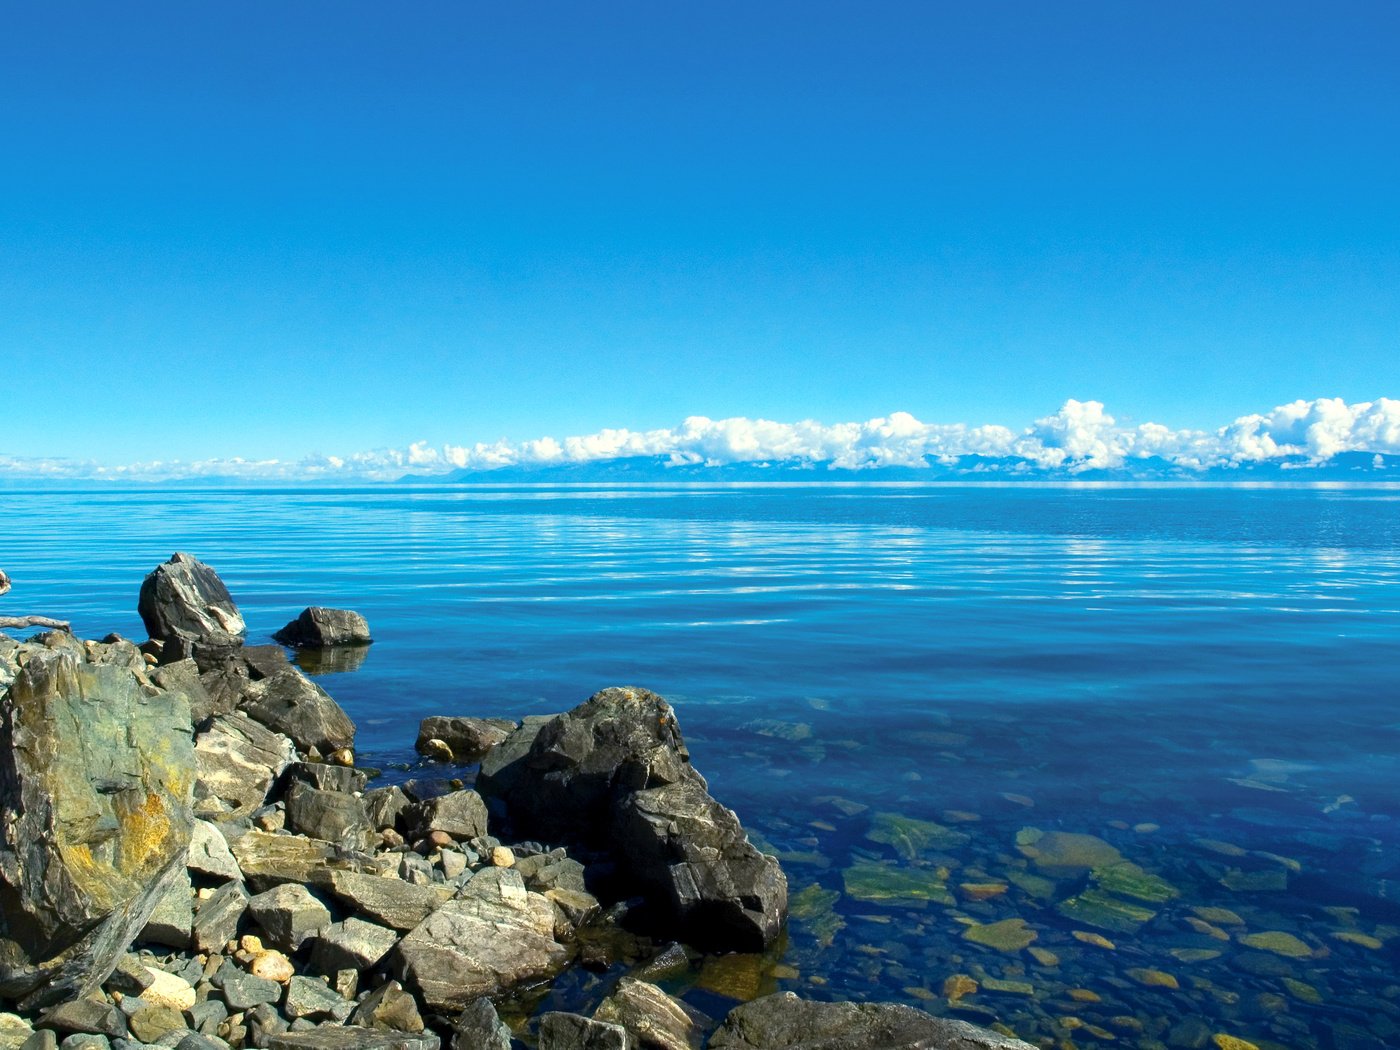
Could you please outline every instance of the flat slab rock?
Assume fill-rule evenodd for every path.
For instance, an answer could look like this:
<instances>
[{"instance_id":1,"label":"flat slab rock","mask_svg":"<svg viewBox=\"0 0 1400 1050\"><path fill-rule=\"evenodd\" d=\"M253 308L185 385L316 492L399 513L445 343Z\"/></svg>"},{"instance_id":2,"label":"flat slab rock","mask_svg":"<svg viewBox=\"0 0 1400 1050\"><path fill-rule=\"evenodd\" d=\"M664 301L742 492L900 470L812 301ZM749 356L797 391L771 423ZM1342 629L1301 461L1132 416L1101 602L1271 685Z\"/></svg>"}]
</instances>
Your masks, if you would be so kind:
<instances>
[{"instance_id":1,"label":"flat slab rock","mask_svg":"<svg viewBox=\"0 0 1400 1050\"><path fill-rule=\"evenodd\" d=\"M761 998L733 1009L708 1044L711 1050L1036 1050L1031 1044L959 1021L942 1018L899 1004L813 1002L787 992Z\"/></svg>"},{"instance_id":2,"label":"flat slab rock","mask_svg":"<svg viewBox=\"0 0 1400 1050\"><path fill-rule=\"evenodd\" d=\"M269 1036L263 1044L266 1050L439 1050L441 1040L431 1032L413 1033L383 1031L353 1026L325 1025L311 1031L283 1033Z\"/></svg>"}]
</instances>

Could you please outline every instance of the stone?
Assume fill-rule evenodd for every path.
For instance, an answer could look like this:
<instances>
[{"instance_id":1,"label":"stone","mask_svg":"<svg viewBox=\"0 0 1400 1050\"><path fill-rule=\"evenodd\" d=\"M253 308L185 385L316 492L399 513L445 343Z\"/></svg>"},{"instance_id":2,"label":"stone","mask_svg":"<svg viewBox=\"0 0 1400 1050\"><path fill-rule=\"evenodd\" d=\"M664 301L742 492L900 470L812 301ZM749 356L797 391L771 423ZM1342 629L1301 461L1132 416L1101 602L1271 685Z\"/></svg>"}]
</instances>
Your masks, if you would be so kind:
<instances>
[{"instance_id":1,"label":"stone","mask_svg":"<svg viewBox=\"0 0 1400 1050\"><path fill-rule=\"evenodd\" d=\"M958 1021L936 1017L911 1007L895 1004L806 1001L789 992L762 997L733 1009L708 1044L711 1050L917 1050L1032 1050L1030 1044Z\"/></svg>"},{"instance_id":2,"label":"stone","mask_svg":"<svg viewBox=\"0 0 1400 1050\"><path fill-rule=\"evenodd\" d=\"M449 763L454 762L455 756L449 745L441 739L432 738L426 741L420 741L417 749L427 760Z\"/></svg>"},{"instance_id":3,"label":"stone","mask_svg":"<svg viewBox=\"0 0 1400 1050\"><path fill-rule=\"evenodd\" d=\"M460 897L441 906L398 943L389 961L390 970L433 1011L457 1011L479 997L496 995L522 983L543 980L560 972L569 953L555 939L555 906L545 897L527 890L518 872L508 868L484 868L467 883Z\"/></svg>"},{"instance_id":4,"label":"stone","mask_svg":"<svg viewBox=\"0 0 1400 1050\"><path fill-rule=\"evenodd\" d=\"M261 1004L248 1012L244 1019L247 1029L247 1044L256 1047L266 1047L274 1037L287 1032L288 1024L271 1004Z\"/></svg>"},{"instance_id":5,"label":"stone","mask_svg":"<svg viewBox=\"0 0 1400 1050\"><path fill-rule=\"evenodd\" d=\"M873 861L859 861L843 871L843 885L847 894L854 899L878 904L921 907L930 902L953 906L956 902L946 885L945 876L938 869L922 868L911 868Z\"/></svg>"},{"instance_id":6,"label":"stone","mask_svg":"<svg viewBox=\"0 0 1400 1050\"><path fill-rule=\"evenodd\" d=\"M140 994L140 998L148 1004L164 1006L177 1011L189 1009L197 1000L196 990L190 982L179 976L153 967L144 967L150 982Z\"/></svg>"},{"instance_id":7,"label":"stone","mask_svg":"<svg viewBox=\"0 0 1400 1050\"><path fill-rule=\"evenodd\" d=\"M87 998L76 998L45 1011L38 1022L41 1027L48 1028L60 1033L79 1033L104 1035L110 1038L121 1038L127 1035L126 1020L117 1009L104 1001Z\"/></svg>"},{"instance_id":8,"label":"stone","mask_svg":"<svg viewBox=\"0 0 1400 1050\"><path fill-rule=\"evenodd\" d=\"M165 1006L150 1005L130 1016L127 1021L127 1025L132 1035L142 1043L154 1043L164 1035L186 1029L185 1018L182 1013Z\"/></svg>"},{"instance_id":9,"label":"stone","mask_svg":"<svg viewBox=\"0 0 1400 1050\"><path fill-rule=\"evenodd\" d=\"M355 912L375 922L399 931L410 931L444 903L444 898L435 888L410 884L400 879L360 873L333 871L328 874L327 889Z\"/></svg>"},{"instance_id":10,"label":"stone","mask_svg":"<svg viewBox=\"0 0 1400 1050\"><path fill-rule=\"evenodd\" d=\"M497 846L492 849L489 856L490 862L493 866L502 867L510 867L514 866L516 860L514 852L508 846Z\"/></svg>"},{"instance_id":11,"label":"stone","mask_svg":"<svg viewBox=\"0 0 1400 1050\"><path fill-rule=\"evenodd\" d=\"M398 981L389 981L373 991L359 1004L350 1020L353 1025L377 1030L419 1033L424 1031L425 1026L414 997L403 989Z\"/></svg>"},{"instance_id":12,"label":"stone","mask_svg":"<svg viewBox=\"0 0 1400 1050\"><path fill-rule=\"evenodd\" d=\"M405 817L412 837L426 837L435 832L442 832L457 841L465 841L487 834L487 808L480 795L473 790L458 790L415 804Z\"/></svg>"},{"instance_id":13,"label":"stone","mask_svg":"<svg viewBox=\"0 0 1400 1050\"><path fill-rule=\"evenodd\" d=\"M421 721L415 746L418 752L431 758L428 748L432 741L437 741L448 749L448 761L472 762L478 760L490 750L501 743L518 728L518 724L509 720L465 717L431 716Z\"/></svg>"},{"instance_id":14,"label":"stone","mask_svg":"<svg viewBox=\"0 0 1400 1050\"><path fill-rule=\"evenodd\" d=\"M1037 933L1028 927L1025 920L1018 918L1011 918L988 924L969 926L963 932L963 939L1007 953L1016 953L1028 946L1037 939Z\"/></svg>"},{"instance_id":15,"label":"stone","mask_svg":"<svg viewBox=\"0 0 1400 1050\"><path fill-rule=\"evenodd\" d=\"M248 965L248 972L254 976L282 984L286 984L295 974L295 969L286 955L274 949L256 952Z\"/></svg>"},{"instance_id":16,"label":"stone","mask_svg":"<svg viewBox=\"0 0 1400 1050\"><path fill-rule=\"evenodd\" d=\"M222 832L211 822L204 820L196 820L193 826L187 862L187 867L190 871L213 880L226 882L243 880L243 875Z\"/></svg>"},{"instance_id":17,"label":"stone","mask_svg":"<svg viewBox=\"0 0 1400 1050\"><path fill-rule=\"evenodd\" d=\"M469 1003L454 1020L451 1050L511 1050L512 1043L510 1030L500 1019L490 999L483 997Z\"/></svg>"},{"instance_id":18,"label":"stone","mask_svg":"<svg viewBox=\"0 0 1400 1050\"><path fill-rule=\"evenodd\" d=\"M551 1012L541 1015L539 1027L538 1050L631 1050L632 1044L626 1030L619 1025L593 1020L579 1015L561 1012Z\"/></svg>"},{"instance_id":19,"label":"stone","mask_svg":"<svg viewBox=\"0 0 1400 1050\"><path fill-rule=\"evenodd\" d=\"M304 941L332 922L330 910L304 886L298 883L285 883L250 898L248 902L248 910L253 919L265 932L272 943L286 951L297 951Z\"/></svg>"},{"instance_id":20,"label":"stone","mask_svg":"<svg viewBox=\"0 0 1400 1050\"><path fill-rule=\"evenodd\" d=\"M353 611L309 606L298 617L273 635L274 639L284 645L296 648L330 648L369 645L372 640L367 622L363 616Z\"/></svg>"},{"instance_id":21,"label":"stone","mask_svg":"<svg viewBox=\"0 0 1400 1050\"><path fill-rule=\"evenodd\" d=\"M186 878L185 857L190 839L195 768L188 701L181 694L156 690L141 673L119 665L86 663L72 648L50 649L37 641L15 647L17 670L0 697L0 995L28 1009L87 994L100 987L172 885Z\"/></svg>"},{"instance_id":22,"label":"stone","mask_svg":"<svg viewBox=\"0 0 1400 1050\"><path fill-rule=\"evenodd\" d=\"M153 668L149 674L150 680L162 690L182 693L190 703L192 721L196 726L214 715L234 710L239 694L221 690L217 694L211 693L202 678L199 666L194 659L184 659Z\"/></svg>"},{"instance_id":23,"label":"stone","mask_svg":"<svg viewBox=\"0 0 1400 1050\"><path fill-rule=\"evenodd\" d=\"M231 846L250 887L258 893L284 883L314 884L325 881L330 870L361 870L371 865L373 860L347 854L329 843L303 836L252 831L244 834Z\"/></svg>"},{"instance_id":24,"label":"stone","mask_svg":"<svg viewBox=\"0 0 1400 1050\"><path fill-rule=\"evenodd\" d=\"M242 708L250 717L272 730L291 738L301 751L306 752L313 748L324 754L343 748L353 748L355 728L347 714L325 691L292 666L270 677L251 683L243 697Z\"/></svg>"},{"instance_id":25,"label":"stone","mask_svg":"<svg viewBox=\"0 0 1400 1050\"><path fill-rule=\"evenodd\" d=\"M145 944L161 945L178 949L186 949L192 946L191 932L193 924L193 890L188 870L183 870L173 876L166 891L157 903L138 939Z\"/></svg>"},{"instance_id":26,"label":"stone","mask_svg":"<svg viewBox=\"0 0 1400 1050\"><path fill-rule=\"evenodd\" d=\"M324 1025L309 1031L271 1035L259 1044L269 1050L439 1050L441 1040L434 1034L427 1031L419 1034L379 1031L350 1026Z\"/></svg>"},{"instance_id":27,"label":"stone","mask_svg":"<svg viewBox=\"0 0 1400 1050\"><path fill-rule=\"evenodd\" d=\"M101 1034L81 1033L74 1033L64 1038L60 1044L61 1050L112 1050L112 1041L106 1036Z\"/></svg>"},{"instance_id":28,"label":"stone","mask_svg":"<svg viewBox=\"0 0 1400 1050\"><path fill-rule=\"evenodd\" d=\"M193 1004L186 1012L191 1024L196 1030L206 1034L216 1034L218 1026L229 1018L229 1014L226 1005L217 999L212 998Z\"/></svg>"},{"instance_id":29,"label":"stone","mask_svg":"<svg viewBox=\"0 0 1400 1050\"><path fill-rule=\"evenodd\" d=\"M406 827L401 818L414 804L399 786L394 785L365 792L363 799L368 821L377 830L389 829L404 830Z\"/></svg>"},{"instance_id":30,"label":"stone","mask_svg":"<svg viewBox=\"0 0 1400 1050\"><path fill-rule=\"evenodd\" d=\"M1238 938L1241 943L1249 947L1270 952L1290 958L1306 958L1313 955L1313 949L1307 944L1293 934L1283 931L1266 931L1258 933L1243 935Z\"/></svg>"},{"instance_id":31,"label":"stone","mask_svg":"<svg viewBox=\"0 0 1400 1050\"><path fill-rule=\"evenodd\" d=\"M1060 914L1073 921L1080 922L1121 933L1134 933L1145 923L1155 917L1155 911L1114 897L1097 889L1088 889L1075 896L1061 902L1055 907Z\"/></svg>"},{"instance_id":32,"label":"stone","mask_svg":"<svg viewBox=\"0 0 1400 1050\"><path fill-rule=\"evenodd\" d=\"M1045 832L1035 828L1023 828L1016 836L1017 849L1041 870L1052 875L1072 875L1091 869L1107 867L1123 860L1117 848L1097 837L1085 834L1056 831Z\"/></svg>"},{"instance_id":33,"label":"stone","mask_svg":"<svg viewBox=\"0 0 1400 1050\"><path fill-rule=\"evenodd\" d=\"M906 860L914 860L922 853L929 850L953 850L965 845L972 838L969 834L951 829L933 822L919 820L894 813L877 813L872 818L872 827L866 836L867 840L888 845Z\"/></svg>"},{"instance_id":34,"label":"stone","mask_svg":"<svg viewBox=\"0 0 1400 1050\"><path fill-rule=\"evenodd\" d=\"M115 991L130 996L140 996L153 982L157 974L161 972L147 967L136 954L128 953L120 957L103 986L109 993Z\"/></svg>"},{"instance_id":35,"label":"stone","mask_svg":"<svg viewBox=\"0 0 1400 1050\"><path fill-rule=\"evenodd\" d=\"M34 1029L23 1019L13 1013L0 1013L0 1050L21 1050L26 1041L34 1036Z\"/></svg>"},{"instance_id":36,"label":"stone","mask_svg":"<svg viewBox=\"0 0 1400 1050\"><path fill-rule=\"evenodd\" d=\"M223 982L221 990L225 1002L232 1012L246 1011L263 1004L274 1004L282 998L282 986L277 982L249 974L237 973L227 977Z\"/></svg>"},{"instance_id":37,"label":"stone","mask_svg":"<svg viewBox=\"0 0 1400 1050\"><path fill-rule=\"evenodd\" d=\"M236 937L239 925L247 909L250 898L241 882L228 882L221 886L210 896L199 901L193 921L192 939L194 948L201 952L211 952L219 950L223 944Z\"/></svg>"},{"instance_id":38,"label":"stone","mask_svg":"<svg viewBox=\"0 0 1400 1050\"><path fill-rule=\"evenodd\" d=\"M270 730L240 712L217 716L208 722L195 739L195 756L198 766L198 780L195 792L200 814L219 823L246 818L264 804L273 786L295 756L293 743L288 737Z\"/></svg>"},{"instance_id":39,"label":"stone","mask_svg":"<svg viewBox=\"0 0 1400 1050\"><path fill-rule=\"evenodd\" d=\"M340 969L353 968L363 972L373 969L399 941L399 935L393 930L351 917L343 922L331 924L317 933L312 941L311 966L315 972L333 977Z\"/></svg>"},{"instance_id":40,"label":"stone","mask_svg":"<svg viewBox=\"0 0 1400 1050\"><path fill-rule=\"evenodd\" d=\"M290 780L303 782L318 790L340 792L351 794L365 791L370 777L365 771L324 762L298 762L289 767L287 775Z\"/></svg>"},{"instance_id":41,"label":"stone","mask_svg":"<svg viewBox=\"0 0 1400 1050\"><path fill-rule=\"evenodd\" d=\"M286 795L286 827L290 831L357 850L369 849L378 836L370 826L361 800L353 795L340 792L319 790L299 780L292 783Z\"/></svg>"},{"instance_id":42,"label":"stone","mask_svg":"<svg viewBox=\"0 0 1400 1050\"><path fill-rule=\"evenodd\" d=\"M228 1050L230 1044L220 1038L196 1032L190 1032L182 1037L175 1045L175 1050Z\"/></svg>"},{"instance_id":43,"label":"stone","mask_svg":"<svg viewBox=\"0 0 1400 1050\"><path fill-rule=\"evenodd\" d=\"M283 1005L283 1013L290 1018L330 1019L343 1024L355 1010L355 1004L341 996L324 981L314 977L294 976L288 981Z\"/></svg>"},{"instance_id":44,"label":"stone","mask_svg":"<svg viewBox=\"0 0 1400 1050\"><path fill-rule=\"evenodd\" d=\"M57 1050L59 1044L54 1031L47 1029L39 1029L22 1044L21 1050Z\"/></svg>"},{"instance_id":45,"label":"stone","mask_svg":"<svg viewBox=\"0 0 1400 1050\"><path fill-rule=\"evenodd\" d=\"M173 644L186 648L203 646L214 650L231 649L241 645L246 626L227 588L212 568L187 554L178 553L148 574L141 586L138 603L138 612L150 637L166 643L167 649Z\"/></svg>"},{"instance_id":46,"label":"stone","mask_svg":"<svg viewBox=\"0 0 1400 1050\"><path fill-rule=\"evenodd\" d=\"M602 1002L594 1014L594 1020L620 1025L628 1032L635 1046L657 1050L690 1050L693 1043L698 1044L701 1032L684 1006L653 984L623 976L614 992Z\"/></svg>"}]
</instances>

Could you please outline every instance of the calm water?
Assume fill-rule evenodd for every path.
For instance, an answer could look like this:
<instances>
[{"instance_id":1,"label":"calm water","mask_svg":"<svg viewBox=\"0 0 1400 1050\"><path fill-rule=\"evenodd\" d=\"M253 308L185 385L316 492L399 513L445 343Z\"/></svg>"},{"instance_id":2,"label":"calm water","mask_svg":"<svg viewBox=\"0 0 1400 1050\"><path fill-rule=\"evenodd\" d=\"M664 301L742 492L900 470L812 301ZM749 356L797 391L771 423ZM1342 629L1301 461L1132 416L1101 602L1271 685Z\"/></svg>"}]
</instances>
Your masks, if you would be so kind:
<instances>
[{"instance_id":1,"label":"calm water","mask_svg":"<svg viewBox=\"0 0 1400 1050\"><path fill-rule=\"evenodd\" d=\"M4 609L70 617L79 633L143 636L133 608L142 575L179 548L217 567L260 641L308 604L353 606L367 615L378 639L360 669L320 679L358 721L363 764L410 764L417 720L440 712L516 716L562 710L607 684L645 684L673 700L697 765L763 843L783 856L796 903L788 944L772 958L714 960L675 987L712 1013L733 997L788 987L813 996L896 1000L1010 1029L1046 1045L1204 1046L1222 1032L1268 1047L1375 1047L1400 1042L1400 498L1395 489L657 488L1 495L0 564L16 581Z\"/></svg>"}]
</instances>

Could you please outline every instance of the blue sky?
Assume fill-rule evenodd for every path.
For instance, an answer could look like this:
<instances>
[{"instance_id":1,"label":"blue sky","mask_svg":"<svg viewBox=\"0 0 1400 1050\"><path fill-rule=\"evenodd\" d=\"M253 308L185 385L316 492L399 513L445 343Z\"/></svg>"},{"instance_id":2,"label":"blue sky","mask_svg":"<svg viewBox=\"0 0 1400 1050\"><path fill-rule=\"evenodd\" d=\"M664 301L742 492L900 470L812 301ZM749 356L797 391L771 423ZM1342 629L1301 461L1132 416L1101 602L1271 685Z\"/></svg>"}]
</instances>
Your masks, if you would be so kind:
<instances>
[{"instance_id":1,"label":"blue sky","mask_svg":"<svg viewBox=\"0 0 1400 1050\"><path fill-rule=\"evenodd\" d=\"M7 379L0 455L119 462L220 457L278 458L592 434L606 428L679 428L685 418L862 421L904 412L931 423L1026 427L1071 399L1104 401L1121 424L1211 429L1301 398L1367 402L1400 392L1400 13L1394 3L825 3L375 4L23 4L9 8L0 45L0 340Z\"/></svg>"}]
</instances>

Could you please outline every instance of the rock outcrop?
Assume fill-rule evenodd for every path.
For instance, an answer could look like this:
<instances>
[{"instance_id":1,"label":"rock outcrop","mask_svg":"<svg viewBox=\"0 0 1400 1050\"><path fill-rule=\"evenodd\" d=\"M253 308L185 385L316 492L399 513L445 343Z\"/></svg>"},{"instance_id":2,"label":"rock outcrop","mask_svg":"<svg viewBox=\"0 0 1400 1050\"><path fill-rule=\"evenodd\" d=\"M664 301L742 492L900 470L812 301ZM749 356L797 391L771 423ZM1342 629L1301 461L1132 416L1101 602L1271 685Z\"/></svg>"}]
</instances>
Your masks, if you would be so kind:
<instances>
[{"instance_id":1,"label":"rock outcrop","mask_svg":"<svg viewBox=\"0 0 1400 1050\"><path fill-rule=\"evenodd\" d=\"M272 637L280 643L295 648L318 649L369 645L372 640L368 624L362 615L353 611L309 606L294 620L290 622Z\"/></svg>"},{"instance_id":2,"label":"rock outcrop","mask_svg":"<svg viewBox=\"0 0 1400 1050\"><path fill-rule=\"evenodd\" d=\"M211 567L187 554L177 553L147 576L140 589L138 612L151 639L164 644L163 659L190 657L201 650L207 653L229 652L241 645L247 627L227 588Z\"/></svg>"}]
</instances>

